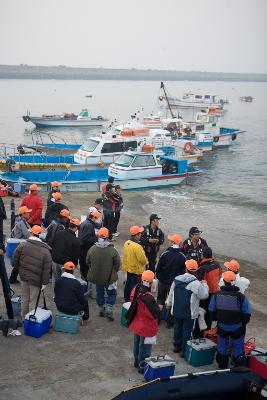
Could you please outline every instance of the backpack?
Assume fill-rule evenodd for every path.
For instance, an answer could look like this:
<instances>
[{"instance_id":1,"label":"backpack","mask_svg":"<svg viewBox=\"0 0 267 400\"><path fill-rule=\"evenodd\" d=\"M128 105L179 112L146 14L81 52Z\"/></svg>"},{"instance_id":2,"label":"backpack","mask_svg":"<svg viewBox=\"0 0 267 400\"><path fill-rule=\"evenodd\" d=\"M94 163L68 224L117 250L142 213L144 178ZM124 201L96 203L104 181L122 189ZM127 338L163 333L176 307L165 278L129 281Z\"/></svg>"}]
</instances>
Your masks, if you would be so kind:
<instances>
[{"instance_id":1,"label":"backpack","mask_svg":"<svg viewBox=\"0 0 267 400\"><path fill-rule=\"evenodd\" d=\"M191 296L193 292L190 290L186 289L186 286L191 282L186 282L176 281L175 279L174 295L173 314L175 318L184 319L191 319Z\"/></svg>"}]
</instances>

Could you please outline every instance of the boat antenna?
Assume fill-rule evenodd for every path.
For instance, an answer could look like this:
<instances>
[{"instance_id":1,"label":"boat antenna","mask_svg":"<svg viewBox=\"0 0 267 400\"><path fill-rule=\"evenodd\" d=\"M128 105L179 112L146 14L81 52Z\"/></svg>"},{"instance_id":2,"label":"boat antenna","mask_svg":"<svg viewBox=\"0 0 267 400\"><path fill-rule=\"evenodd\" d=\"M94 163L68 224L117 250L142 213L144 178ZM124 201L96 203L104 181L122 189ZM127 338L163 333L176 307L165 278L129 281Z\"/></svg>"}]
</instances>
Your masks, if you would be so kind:
<instances>
[{"instance_id":1,"label":"boat antenna","mask_svg":"<svg viewBox=\"0 0 267 400\"><path fill-rule=\"evenodd\" d=\"M168 97L166 91L165 86L163 82L161 82L160 88L163 89L166 101L168 105L169 110L172 118L174 118L174 115L171 108Z\"/></svg>"}]
</instances>

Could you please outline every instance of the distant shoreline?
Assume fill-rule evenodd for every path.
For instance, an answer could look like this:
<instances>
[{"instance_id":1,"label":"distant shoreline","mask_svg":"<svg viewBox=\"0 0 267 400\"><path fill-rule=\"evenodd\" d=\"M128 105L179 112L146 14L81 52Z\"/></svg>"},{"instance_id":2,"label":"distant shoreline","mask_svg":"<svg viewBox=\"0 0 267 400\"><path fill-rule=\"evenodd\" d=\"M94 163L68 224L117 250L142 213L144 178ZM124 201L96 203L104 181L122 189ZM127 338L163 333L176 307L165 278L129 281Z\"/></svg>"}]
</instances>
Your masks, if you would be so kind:
<instances>
[{"instance_id":1,"label":"distant shoreline","mask_svg":"<svg viewBox=\"0 0 267 400\"><path fill-rule=\"evenodd\" d=\"M24 65L0 65L0 79L42 79L47 80L51 79L64 80L110 80L155 81L219 81L242 82L267 82L267 74L253 73L225 73L219 72L185 71L158 70L124 69L94 68L80 68L61 66L53 66L49 67L39 66L31 66L23 64Z\"/></svg>"}]
</instances>

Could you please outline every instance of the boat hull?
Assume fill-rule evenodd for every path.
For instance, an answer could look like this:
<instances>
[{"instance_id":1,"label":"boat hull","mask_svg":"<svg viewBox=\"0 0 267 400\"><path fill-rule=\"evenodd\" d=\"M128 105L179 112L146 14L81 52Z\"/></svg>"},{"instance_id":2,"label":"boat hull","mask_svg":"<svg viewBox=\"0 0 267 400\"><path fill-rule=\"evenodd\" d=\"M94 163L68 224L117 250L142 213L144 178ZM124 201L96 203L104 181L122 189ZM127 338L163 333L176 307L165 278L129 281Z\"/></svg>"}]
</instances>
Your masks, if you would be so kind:
<instances>
[{"instance_id":1,"label":"boat hull","mask_svg":"<svg viewBox=\"0 0 267 400\"><path fill-rule=\"evenodd\" d=\"M44 118L34 117L30 117L29 121L31 121L37 127L83 127L94 126L98 126L100 127L104 125L108 120L102 119L81 120L61 119L55 120L57 119Z\"/></svg>"}]
</instances>

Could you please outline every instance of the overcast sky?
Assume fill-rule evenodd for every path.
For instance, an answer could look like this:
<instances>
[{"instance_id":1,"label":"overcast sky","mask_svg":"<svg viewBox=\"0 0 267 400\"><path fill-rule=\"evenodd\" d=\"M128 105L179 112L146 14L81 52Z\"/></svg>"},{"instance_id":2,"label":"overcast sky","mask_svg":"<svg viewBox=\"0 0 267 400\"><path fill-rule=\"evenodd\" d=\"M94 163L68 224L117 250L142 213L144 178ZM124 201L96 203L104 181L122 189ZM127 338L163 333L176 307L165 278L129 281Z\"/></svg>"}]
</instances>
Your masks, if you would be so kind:
<instances>
[{"instance_id":1,"label":"overcast sky","mask_svg":"<svg viewBox=\"0 0 267 400\"><path fill-rule=\"evenodd\" d=\"M267 72L266 42L267 38L267 0L114 0L0 0L0 64L59 65L89 67L133 68L238 72Z\"/></svg>"}]
</instances>

